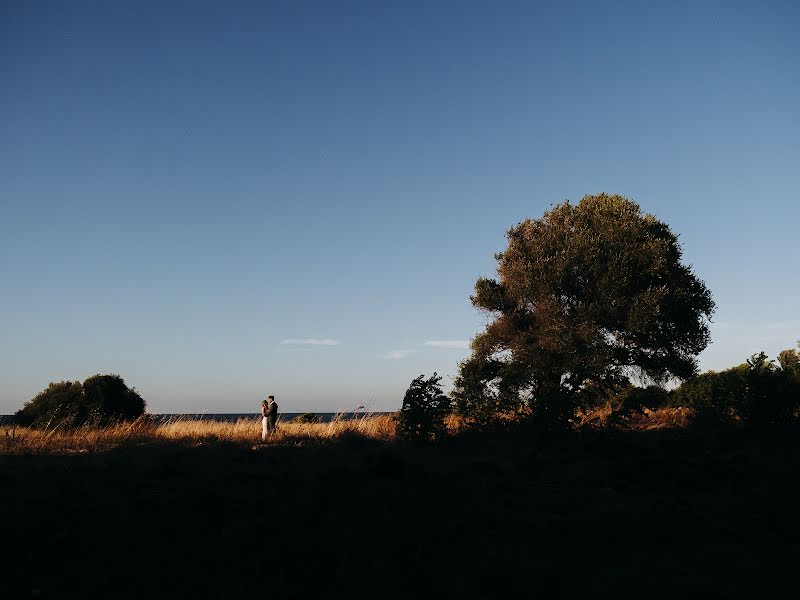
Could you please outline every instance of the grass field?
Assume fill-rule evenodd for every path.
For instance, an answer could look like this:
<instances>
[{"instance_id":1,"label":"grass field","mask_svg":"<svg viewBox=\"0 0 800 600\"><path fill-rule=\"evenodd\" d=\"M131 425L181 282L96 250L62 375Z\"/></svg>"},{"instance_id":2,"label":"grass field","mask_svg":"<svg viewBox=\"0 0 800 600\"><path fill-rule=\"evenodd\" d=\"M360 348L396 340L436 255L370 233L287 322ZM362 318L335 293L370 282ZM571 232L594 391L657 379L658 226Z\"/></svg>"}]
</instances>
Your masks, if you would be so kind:
<instances>
[{"instance_id":1,"label":"grass field","mask_svg":"<svg viewBox=\"0 0 800 600\"><path fill-rule=\"evenodd\" d=\"M397 423L394 415L366 415L355 419L336 418L326 423L303 423L296 420L280 423L276 434L263 443L260 438L261 426L259 418L245 419L229 422L177 418L163 423L147 418L99 427L87 425L72 429L64 429L57 426L43 429L9 426L0 426L0 453L11 454L38 453L79 453L105 451L122 446L139 446L149 444L176 443L186 445L214 444L220 442L259 446L298 445L331 441L344 436L358 436L373 440L390 441L396 438ZM686 427L690 420L691 410L678 408L638 413L612 424L617 428L643 430ZM612 423L610 408L600 409L580 415L575 424L579 428L606 428ZM454 416L447 419L448 432L455 435L464 428L461 420Z\"/></svg>"},{"instance_id":2,"label":"grass field","mask_svg":"<svg viewBox=\"0 0 800 600\"><path fill-rule=\"evenodd\" d=\"M395 439L391 417L318 425L282 424L280 435L263 445L257 423L177 422L157 426L147 422L74 432L2 431L0 470L4 598L143 598L442 597L475 598L519 597L797 597L796 563L800 555L797 500L800 489L800 447L796 428L758 430L730 428L709 431L674 426L688 417L675 412L635 416L611 428L606 414L588 414L576 430L548 433L525 426L479 434L463 431L436 445L403 444Z\"/></svg>"},{"instance_id":3,"label":"grass field","mask_svg":"<svg viewBox=\"0 0 800 600\"><path fill-rule=\"evenodd\" d=\"M298 445L335 439L344 435L357 435L376 440L389 440L395 438L396 422L392 415L366 416L355 419L345 419L337 418L327 423L281 422L276 434L270 437L266 443L261 441L261 418L241 419L234 422L185 419L177 418L162 424L148 418L98 427L88 425L72 429L62 429L58 427L46 429L33 429L25 427L0 426L0 453L65 453L105 451L122 446L138 446L150 444L176 443L186 445L198 445L218 443L231 443L249 445Z\"/></svg>"}]
</instances>

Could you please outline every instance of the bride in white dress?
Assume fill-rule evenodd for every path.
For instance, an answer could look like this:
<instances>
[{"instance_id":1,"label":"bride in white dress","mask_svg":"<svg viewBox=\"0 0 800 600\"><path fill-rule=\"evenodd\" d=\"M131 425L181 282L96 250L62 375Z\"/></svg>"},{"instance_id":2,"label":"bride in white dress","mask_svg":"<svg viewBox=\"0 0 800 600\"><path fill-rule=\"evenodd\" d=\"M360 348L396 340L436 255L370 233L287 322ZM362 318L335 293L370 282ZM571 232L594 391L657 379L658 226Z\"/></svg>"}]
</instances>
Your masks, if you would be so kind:
<instances>
[{"instance_id":1,"label":"bride in white dress","mask_svg":"<svg viewBox=\"0 0 800 600\"><path fill-rule=\"evenodd\" d=\"M261 400L262 430L262 441L266 440L268 433L268 405L266 400Z\"/></svg>"}]
</instances>

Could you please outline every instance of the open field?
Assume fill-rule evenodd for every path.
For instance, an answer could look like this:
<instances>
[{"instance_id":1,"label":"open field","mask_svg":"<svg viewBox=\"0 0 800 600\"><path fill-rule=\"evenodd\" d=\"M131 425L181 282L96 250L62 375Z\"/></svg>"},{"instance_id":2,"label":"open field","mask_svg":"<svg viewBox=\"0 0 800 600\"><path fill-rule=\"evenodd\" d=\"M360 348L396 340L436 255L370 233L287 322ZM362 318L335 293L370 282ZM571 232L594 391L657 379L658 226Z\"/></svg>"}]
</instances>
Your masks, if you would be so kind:
<instances>
[{"instance_id":1,"label":"open field","mask_svg":"<svg viewBox=\"0 0 800 600\"><path fill-rule=\"evenodd\" d=\"M149 444L175 443L186 445L198 445L218 443L273 445L297 445L335 439L344 435L356 435L377 440L388 440L395 437L396 423L392 415L370 416L354 419L335 419L327 423L281 422L276 434L265 443L261 441L261 419L240 419L234 422L207 420L177 419L164 423L159 423L147 418L100 427L84 426L74 429L31 429L26 427L0 426L0 453L72 453L105 451L122 446L139 446Z\"/></svg>"},{"instance_id":2,"label":"open field","mask_svg":"<svg viewBox=\"0 0 800 600\"><path fill-rule=\"evenodd\" d=\"M796 518L800 476L800 448L797 429L699 431L692 428L613 429L593 427L603 416L596 415L579 430L551 434L521 426L505 432L457 435L437 445L406 445L393 440L391 419L340 425L285 426L281 436L268 444L257 443L255 424L178 423L160 426L146 433L144 425L38 438L32 431L14 434L28 439L0 456L4 597L76 597L128 598L157 597L231 598L332 596L401 598L430 597L496 598L511 593L592 597L796 597L800 526Z\"/></svg>"}]
</instances>

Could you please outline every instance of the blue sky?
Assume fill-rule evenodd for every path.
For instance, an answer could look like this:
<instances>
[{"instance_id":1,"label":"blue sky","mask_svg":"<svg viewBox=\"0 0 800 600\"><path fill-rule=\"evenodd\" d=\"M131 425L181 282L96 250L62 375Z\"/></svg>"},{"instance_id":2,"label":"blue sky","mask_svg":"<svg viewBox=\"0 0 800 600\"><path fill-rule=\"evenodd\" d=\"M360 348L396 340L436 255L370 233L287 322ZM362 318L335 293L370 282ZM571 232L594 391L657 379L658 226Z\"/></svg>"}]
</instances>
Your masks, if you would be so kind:
<instances>
[{"instance_id":1,"label":"blue sky","mask_svg":"<svg viewBox=\"0 0 800 600\"><path fill-rule=\"evenodd\" d=\"M118 372L142 393L153 412L254 412L262 396L274 392L284 411L339 410L365 403L376 410L396 409L411 378L438 370L449 382L470 338L484 322L467 300L477 277L491 274L507 228L527 217L538 217L553 203L603 191L633 198L680 233L686 259L713 290L717 304L712 344L700 358L703 368L724 368L763 348L772 355L800 339L798 248L800 201L800 11L793 2L520 2L4 2L0 11L0 413L10 413L53 380L82 379L95 373Z\"/></svg>"}]
</instances>

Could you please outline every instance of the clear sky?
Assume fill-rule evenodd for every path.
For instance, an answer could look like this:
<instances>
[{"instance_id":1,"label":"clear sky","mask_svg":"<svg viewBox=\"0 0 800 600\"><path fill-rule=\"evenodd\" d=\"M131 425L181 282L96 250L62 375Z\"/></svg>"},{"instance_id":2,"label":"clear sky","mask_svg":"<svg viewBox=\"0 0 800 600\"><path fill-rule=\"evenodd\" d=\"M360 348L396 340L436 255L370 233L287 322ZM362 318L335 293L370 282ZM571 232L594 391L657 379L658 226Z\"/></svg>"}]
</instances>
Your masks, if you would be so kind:
<instances>
[{"instance_id":1,"label":"clear sky","mask_svg":"<svg viewBox=\"0 0 800 600\"><path fill-rule=\"evenodd\" d=\"M152 412L255 412L263 395L274 392L283 411L338 410L365 404L376 410L396 409L412 377L437 370L449 383L468 340L484 323L467 299L478 276L494 274L493 254L504 247L506 229L527 217L538 217L553 203L603 191L633 198L680 233L686 258L713 291L717 305L712 344L700 358L703 368L725 368L762 349L773 355L800 339L798 244L800 217L800 6L797 2L255 2L39 2L3 0L0 14L0 413L10 413L52 381L115 372L140 391Z\"/></svg>"}]
</instances>

